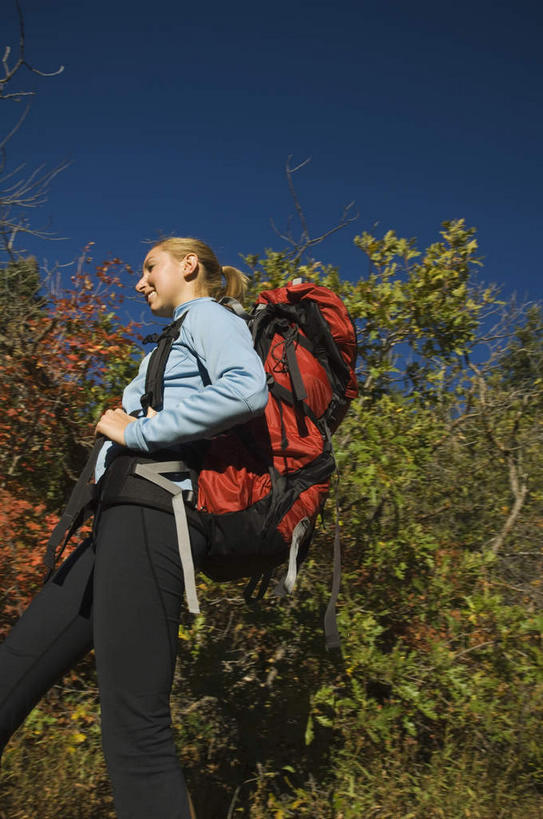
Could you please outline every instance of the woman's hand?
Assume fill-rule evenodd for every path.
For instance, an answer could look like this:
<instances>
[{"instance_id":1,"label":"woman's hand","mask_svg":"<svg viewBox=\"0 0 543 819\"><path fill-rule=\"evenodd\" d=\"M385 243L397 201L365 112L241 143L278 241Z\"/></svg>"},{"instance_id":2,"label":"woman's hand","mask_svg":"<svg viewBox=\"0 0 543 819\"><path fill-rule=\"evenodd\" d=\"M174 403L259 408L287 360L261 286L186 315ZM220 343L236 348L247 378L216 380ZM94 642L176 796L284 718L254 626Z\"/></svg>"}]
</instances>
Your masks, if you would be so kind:
<instances>
[{"instance_id":1,"label":"woman's hand","mask_svg":"<svg viewBox=\"0 0 543 819\"><path fill-rule=\"evenodd\" d=\"M124 434L125 428L137 419L127 414L122 409L118 408L114 410L108 410L103 414L95 428L95 434L101 434L118 444L125 446L125 441Z\"/></svg>"}]
</instances>

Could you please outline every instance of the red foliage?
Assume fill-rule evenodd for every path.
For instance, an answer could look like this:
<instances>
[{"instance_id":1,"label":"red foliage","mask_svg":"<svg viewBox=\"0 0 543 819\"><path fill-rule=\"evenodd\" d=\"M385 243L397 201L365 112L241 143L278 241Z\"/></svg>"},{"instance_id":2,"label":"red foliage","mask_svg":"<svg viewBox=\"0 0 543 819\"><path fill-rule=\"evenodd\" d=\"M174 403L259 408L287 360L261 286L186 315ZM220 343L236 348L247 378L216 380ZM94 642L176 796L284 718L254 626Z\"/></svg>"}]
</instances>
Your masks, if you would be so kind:
<instances>
[{"instance_id":1,"label":"red foliage","mask_svg":"<svg viewBox=\"0 0 543 819\"><path fill-rule=\"evenodd\" d=\"M81 268L72 276L69 286L47 294L42 298L21 299L20 313L13 313L14 302L10 303L11 315L4 317L0 361L0 391L3 401L3 411L0 415L0 582L0 597L5 610L0 628L22 611L43 576L42 562L45 544L63 503L84 460L86 450L92 442L94 425L105 407L119 405L121 388L132 365L136 324L132 322L124 328L117 312L122 299L122 276L128 269L116 258L99 266L94 273Z\"/></svg>"},{"instance_id":2,"label":"red foliage","mask_svg":"<svg viewBox=\"0 0 543 819\"><path fill-rule=\"evenodd\" d=\"M0 592L3 603L3 615L0 621L0 635L4 632L9 624L20 615L39 586L44 575L43 558L48 537L58 518L56 514L46 513L44 504L34 505L31 501L24 498L24 488L20 487L16 495L0 488L0 529L2 536L0 543Z\"/></svg>"}]
</instances>

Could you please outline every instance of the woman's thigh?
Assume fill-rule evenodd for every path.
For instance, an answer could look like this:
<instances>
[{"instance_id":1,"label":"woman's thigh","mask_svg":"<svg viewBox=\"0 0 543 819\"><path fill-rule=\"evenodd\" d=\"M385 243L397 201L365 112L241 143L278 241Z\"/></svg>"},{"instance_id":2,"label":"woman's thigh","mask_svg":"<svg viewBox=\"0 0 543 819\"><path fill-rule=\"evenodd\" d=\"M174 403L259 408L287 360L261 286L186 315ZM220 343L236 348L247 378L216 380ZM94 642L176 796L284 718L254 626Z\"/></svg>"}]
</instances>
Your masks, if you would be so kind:
<instances>
[{"instance_id":1,"label":"woman's thigh","mask_svg":"<svg viewBox=\"0 0 543 819\"><path fill-rule=\"evenodd\" d=\"M139 689L142 693L160 689L169 691L174 671L180 610L183 603L183 577L177 545L175 521L172 515L153 509L131 505L118 505L102 512L97 532L96 561L94 580L94 634L97 668L101 688ZM207 550L205 539L198 531L190 530L195 566Z\"/></svg>"}]
</instances>

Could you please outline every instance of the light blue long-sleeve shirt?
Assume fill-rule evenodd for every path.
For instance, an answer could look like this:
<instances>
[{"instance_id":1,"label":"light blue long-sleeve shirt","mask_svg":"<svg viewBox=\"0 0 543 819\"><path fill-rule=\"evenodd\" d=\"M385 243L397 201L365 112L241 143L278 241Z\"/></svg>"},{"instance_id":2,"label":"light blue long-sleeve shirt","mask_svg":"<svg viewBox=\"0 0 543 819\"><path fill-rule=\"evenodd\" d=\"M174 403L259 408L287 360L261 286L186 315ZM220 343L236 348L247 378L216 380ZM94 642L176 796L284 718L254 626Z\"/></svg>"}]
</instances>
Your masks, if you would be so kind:
<instances>
[{"instance_id":1,"label":"light blue long-sleeve shirt","mask_svg":"<svg viewBox=\"0 0 543 819\"><path fill-rule=\"evenodd\" d=\"M267 401L266 375L261 361L253 347L250 333L244 321L209 297L201 297L177 306L174 315L175 320L188 311L179 335L173 345L165 368L163 409L151 418L140 417L125 428L125 440L127 448L147 454L163 449L179 449L182 458L182 445L191 441L212 437L264 411ZM137 375L124 390L122 403L124 411L130 414L136 410L142 415L140 399L145 390L145 380L150 353L142 361ZM97 481L122 447L107 441L99 454L95 475ZM191 482L183 481L178 485L189 488Z\"/></svg>"}]
</instances>

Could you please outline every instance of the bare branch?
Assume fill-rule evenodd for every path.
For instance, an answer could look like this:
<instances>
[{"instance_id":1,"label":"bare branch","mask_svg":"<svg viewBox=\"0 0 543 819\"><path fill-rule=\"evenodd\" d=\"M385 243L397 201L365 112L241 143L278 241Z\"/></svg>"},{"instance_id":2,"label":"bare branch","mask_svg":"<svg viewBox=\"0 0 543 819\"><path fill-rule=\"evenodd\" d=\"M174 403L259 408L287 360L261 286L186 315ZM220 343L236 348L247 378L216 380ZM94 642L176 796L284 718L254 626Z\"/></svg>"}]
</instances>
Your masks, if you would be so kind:
<instances>
[{"instance_id":1,"label":"bare branch","mask_svg":"<svg viewBox=\"0 0 543 819\"><path fill-rule=\"evenodd\" d=\"M480 369L471 362L470 367L474 373L479 391L479 399L481 407L481 417L484 429L488 440L505 459L508 467L509 483L513 498L513 505L500 532L492 541L490 546L492 553L496 555L501 549L506 539L515 525L525 502L528 492L528 488L525 475L522 468L522 449L517 440L521 418L527 402L526 397L522 400L522 408L516 412L512 420L512 428L509 434L507 443L499 440L489 421L489 410L487 385ZM514 394L508 396L508 401L520 397Z\"/></svg>"},{"instance_id":2,"label":"bare branch","mask_svg":"<svg viewBox=\"0 0 543 819\"><path fill-rule=\"evenodd\" d=\"M290 217L287 224L289 232L285 234L280 232L280 231L276 226L274 220L270 217L270 223L272 228L277 236L289 244L296 246L296 242L292 238L290 231Z\"/></svg>"},{"instance_id":3,"label":"bare branch","mask_svg":"<svg viewBox=\"0 0 543 819\"><path fill-rule=\"evenodd\" d=\"M4 149L6 145L9 141L19 129L26 118L28 114L30 109L30 105L27 105L23 112L16 123L8 134L4 137L0 143L0 150L4 157ZM2 168L5 164L4 158L2 161Z\"/></svg>"},{"instance_id":4,"label":"bare branch","mask_svg":"<svg viewBox=\"0 0 543 819\"><path fill-rule=\"evenodd\" d=\"M286 173L288 186L295 206L302 229L302 239L309 243L310 239L310 236L304 213L298 198L293 179L293 175L307 165L311 160L310 156L294 168L290 168L290 162L292 158L290 154L287 160L285 169Z\"/></svg>"},{"instance_id":5,"label":"bare branch","mask_svg":"<svg viewBox=\"0 0 543 819\"><path fill-rule=\"evenodd\" d=\"M488 421L487 406L487 385L479 368L474 363L470 363L470 367L475 374L477 383L479 388L479 398L482 409L482 417L486 434L489 440L502 455L507 455L510 453L510 449L500 442L496 437Z\"/></svg>"},{"instance_id":6,"label":"bare branch","mask_svg":"<svg viewBox=\"0 0 543 819\"><path fill-rule=\"evenodd\" d=\"M287 173L293 174L300 170L311 162L311 157L309 157L304 160L294 168L290 168L289 165L290 159L293 157L290 154L286 164L287 169Z\"/></svg>"},{"instance_id":7,"label":"bare branch","mask_svg":"<svg viewBox=\"0 0 543 819\"><path fill-rule=\"evenodd\" d=\"M25 60L25 39L24 20L21 6L19 0L15 0L19 23L19 53L17 58L11 67L9 65L9 59L11 55L11 46L6 46L2 60L2 64L4 71L4 76L0 78L0 99L4 100L11 99L18 101L24 96L32 96L36 93L33 91L17 91L6 93L7 86L21 69L25 68L36 75L44 77L51 77L56 76L63 72L64 66L62 65L53 72L46 72L39 70Z\"/></svg>"},{"instance_id":8,"label":"bare branch","mask_svg":"<svg viewBox=\"0 0 543 819\"><path fill-rule=\"evenodd\" d=\"M478 414L474 412L466 412L466 413L452 420L444 433L431 447L431 451L434 452L449 438L456 427L458 427L472 419L477 417Z\"/></svg>"},{"instance_id":9,"label":"bare branch","mask_svg":"<svg viewBox=\"0 0 543 819\"><path fill-rule=\"evenodd\" d=\"M289 155L285 167L285 171L289 190L301 229L300 237L294 237L291 225L291 218L289 217L286 231L279 230L271 218L270 222L273 230L290 247L286 254L294 263L298 263L306 252L339 230L358 219L359 214L352 211L355 205L354 201L344 206L339 222L318 236L311 237L309 226L294 183L294 174L301 170L311 161L310 156L295 166L291 166L292 155Z\"/></svg>"},{"instance_id":10,"label":"bare branch","mask_svg":"<svg viewBox=\"0 0 543 819\"><path fill-rule=\"evenodd\" d=\"M341 229L351 222L355 221L360 217L358 212L351 216L350 213L350 209L354 207L355 203L353 200L352 202L345 206L343 210L342 216L338 224L323 233L319 236L312 239L309 239L302 253L310 247L320 243L328 237Z\"/></svg>"},{"instance_id":11,"label":"bare branch","mask_svg":"<svg viewBox=\"0 0 543 819\"><path fill-rule=\"evenodd\" d=\"M16 237L20 234L32 235L44 239L60 238L46 230L31 228L25 215L18 215L23 211L43 205L47 200L49 187L53 179L68 166L69 162L64 161L50 170L46 170L44 165L40 165L30 172L24 173L24 165L19 165L14 169L7 171L6 146L23 124L30 110L29 103L6 135L0 139L0 247L12 261L17 255L14 249ZM19 25L19 35L18 54L13 58L11 46L7 45L3 53L0 70L0 101L8 100L21 101L22 97L35 95L35 90L8 90L9 85L20 71L26 69L32 73L44 77L50 77L58 75L64 70L63 66L52 72L44 72L28 62L25 56L25 26L20 0L15 0Z\"/></svg>"},{"instance_id":12,"label":"bare branch","mask_svg":"<svg viewBox=\"0 0 543 819\"><path fill-rule=\"evenodd\" d=\"M491 550L495 555L499 552L506 538L513 528L518 518L526 497L528 491L524 476L520 477L518 467L514 453L510 452L508 457L509 477L510 487L514 497L514 502L507 519L499 535L494 538L491 546Z\"/></svg>"}]
</instances>

